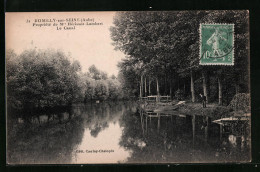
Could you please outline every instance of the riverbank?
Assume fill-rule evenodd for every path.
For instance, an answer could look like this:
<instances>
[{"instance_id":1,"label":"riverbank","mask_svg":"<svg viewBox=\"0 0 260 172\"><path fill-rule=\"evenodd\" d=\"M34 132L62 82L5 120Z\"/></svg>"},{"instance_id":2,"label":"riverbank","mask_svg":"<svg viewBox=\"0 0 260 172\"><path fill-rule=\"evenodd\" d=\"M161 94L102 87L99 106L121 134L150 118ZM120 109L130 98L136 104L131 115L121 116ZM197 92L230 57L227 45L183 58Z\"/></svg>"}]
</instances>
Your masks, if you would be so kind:
<instances>
[{"instance_id":1,"label":"riverbank","mask_svg":"<svg viewBox=\"0 0 260 172\"><path fill-rule=\"evenodd\" d=\"M156 109L160 109L162 107L168 107L164 109L171 109L172 107L172 110L168 110L157 112L160 113L165 113L167 114L178 113L186 115L190 115L192 114L194 115L207 116L214 120L226 117L237 116L242 116L250 112L240 111L239 110L235 111L229 106L221 106L216 103L212 103L208 104L206 108L203 108L202 104L201 103L197 103L187 102L183 103L178 106L176 101L173 102L170 102L166 104L162 105L157 103L152 103L146 104L142 103L141 102L140 107L146 111L156 111Z\"/></svg>"},{"instance_id":2,"label":"riverbank","mask_svg":"<svg viewBox=\"0 0 260 172\"><path fill-rule=\"evenodd\" d=\"M222 118L224 117L228 117L232 116L232 111L229 107L225 106L218 106L220 105L213 103L209 104L208 103L206 108L203 108L202 104L198 103L190 103L192 102L184 104L183 105L179 107L177 111L183 114L191 114L203 116L208 116L212 118L213 120L216 119Z\"/></svg>"},{"instance_id":3,"label":"riverbank","mask_svg":"<svg viewBox=\"0 0 260 172\"><path fill-rule=\"evenodd\" d=\"M211 117L213 119L219 119L225 117L230 117L234 116L238 117L245 116L250 116L250 94L246 93L240 93L235 95L229 105L230 106L219 106L219 105L215 103L209 104L208 103L206 108L202 108L202 104L196 103L190 103L192 102L187 103L182 106L179 107L178 111L185 114L194 114L207 115Z\"/></svg>"}]
</instances>

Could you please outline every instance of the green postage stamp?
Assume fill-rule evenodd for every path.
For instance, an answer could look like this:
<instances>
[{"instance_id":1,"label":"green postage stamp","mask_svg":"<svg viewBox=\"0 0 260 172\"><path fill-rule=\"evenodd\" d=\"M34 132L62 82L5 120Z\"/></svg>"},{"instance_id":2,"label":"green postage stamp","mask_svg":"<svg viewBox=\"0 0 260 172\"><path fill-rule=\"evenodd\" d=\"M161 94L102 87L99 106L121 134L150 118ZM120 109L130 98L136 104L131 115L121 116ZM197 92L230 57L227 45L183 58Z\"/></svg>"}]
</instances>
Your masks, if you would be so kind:
<instances>
[{"instance_id":1,"label":"green postage stamp","mask_svg":"<svg viewBox=\"0 0 260 172\"><path fill-rule=\"evenodd\" d=\"M215 24L200 24L200 65L234 65L234 24L219 24L213 23Z\"/></svg>"}]
</instances>

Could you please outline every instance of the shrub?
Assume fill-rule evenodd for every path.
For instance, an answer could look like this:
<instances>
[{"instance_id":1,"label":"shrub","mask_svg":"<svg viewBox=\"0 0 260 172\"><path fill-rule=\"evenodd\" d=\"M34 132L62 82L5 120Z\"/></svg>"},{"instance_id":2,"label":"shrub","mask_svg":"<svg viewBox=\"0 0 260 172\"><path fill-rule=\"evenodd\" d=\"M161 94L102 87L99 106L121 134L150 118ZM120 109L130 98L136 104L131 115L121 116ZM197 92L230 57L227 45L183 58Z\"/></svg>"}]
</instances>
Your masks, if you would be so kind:
<instances>
[{"instance_id":1,"label":"shrub","mask_svg":"<svg viewBox=\"0 0 260 172\"><path fill-rule=\"evenodd\" d=\"M246 93L239 93L235 95L229 105L229 107L236 111L238 111L249 112L250 110L250 94Z\"/></svg>"}]
</instances>

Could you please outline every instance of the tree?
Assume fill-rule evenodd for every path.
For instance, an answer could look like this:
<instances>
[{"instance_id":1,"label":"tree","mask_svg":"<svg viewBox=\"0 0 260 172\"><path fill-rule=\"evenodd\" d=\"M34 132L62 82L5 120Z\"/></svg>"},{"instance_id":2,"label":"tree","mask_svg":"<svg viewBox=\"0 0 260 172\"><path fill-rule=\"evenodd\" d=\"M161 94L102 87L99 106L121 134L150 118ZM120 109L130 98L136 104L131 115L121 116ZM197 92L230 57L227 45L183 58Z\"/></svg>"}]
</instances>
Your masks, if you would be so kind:
<instances>
[{"instance_id":1,"label":"tree","mask_svg":"<svg viewBox=\"0 0 260 172\"><path fill-rule=\"evenodd\" d=\"M100 80L101 79L101 75L99 70L97 69L95 65L93 65L89 67L89 73L91 77L92 78L96 80Z\"/></svg>"},{"instance_id":2,"label":"tree","mask_svg":"<svg viewBox=\"0 0 260 172\"><path fill-rule=\"evenodd\" d=\"M79 66L77 62L71 63L68 58L64 53L60 51L48 50L37 50L27 50L16 56L11 53L8 55L7 66L7 100L12 102L9 104L16 104L12 107L15 109L23 109L28 110L29 113L24 113L24 115L30 116L36 108L71 105L71 103L75 101L80 97L79 80L77 72L80 70Z\"/></svg>"},{"instance_id":3,"label":"tree","mask_svg":"<svg viewBox=\"0 0 260 172\"><path fill-rule=\"evenodd\" d=\"M96 83L94 90L95 90L94 95L94 99L96 99L99 100L97 99L105 100L107 99L109 95L108 84L102 80L97 80Z\"/></svg>"},{"instance_id":4,"label":"tree","mask_svg":"<svg viewBox=\"0 0 260 172\"><path fill-rule=\"evenodd\" d=\"M138 66L132 70L140 81L133 82L128 82L134 87L140 87L140 96L143 96L143 82L147 76L149 78L154 78L157 84L157 94L163 93L165 94L172 93L174 87L180 89L180 84L182 84L184 94L187 85L190 81L191 99L193 103L195 101L197 86L194 82L203 81L201 85L204 93L208 100L212 97L210 88L212 85L210 78L219 78L218 82L219 86L219 102L221 98L222 92L229 93L228 98L233 97L233 92L230 88L229 80L234 81L237 93L242 87L244 92L248 92L248 58L244 58L248 56L248 11L180 11L178 12L118 12L114 19L114 27L111 27L111 37L114 42L115 49L119 49L126 54L124 64L120 66L123 74L125 70L129 69L125 66ZM235 23L235 52L236 60L234 66L199 66L199 29L200 23ZM127 80L132 78L122 75ZM223 88L222 84L229 84ZM218 76L219 71L223 74ZM222 75L225 73L229 73L229 75ZM136 86L136 82L141 83ZM188 76L191 79L187 80ZM168 90L168 85L171 88Z\"/></svg>"},{"instance_id":5,"label":"tree","mask_svg":"<svg viewBox=\"0 0 260 172\"><path fill-rule=\"evenodd\" d=\"M116 79L116 77L113 73L113 76L112 74L110 78L112 79Z\"/></svg>"},{"instance_id":6,"label":"tree","mask_svg":"<svg viewBox=\"0 0 260 172\"><path fill-rule=\"evenodd\" d=\"M83 85L82 89L84 93L84 102L95 100L119 100L123 98L122 93L121 85L118 79L113 75L109 78L107 77L107 73L100 70L95 67L95 65L92 65L89 69L89 73L82 73L80 76Z\"/></svg>"},{"instance_id":7,"label":"tree","mask_svg":"<svg viewBox=\"0 0 260 172\"><path fill-rule=\"evenodd\" d=\"M173 56L172 56L174 48L176 38L172 29L173 24L169 23L176 18L176 15L171 15L175 13L173 12L121 12L116 15L114 22L115 26L111 28L111 36L114 41L115 48L124 52L131 63L135 66L140 66L136 71L141 79L140 84L140 95L144 94L142 90L143 86L143 76L147 75L157 78L157 94L160 94L159 87L159 77L167 78L167 71L172 71L171 67L175 65L168 65L170 60L173 62L177 60L172 60Z\"/></svg>"}]
</instances>

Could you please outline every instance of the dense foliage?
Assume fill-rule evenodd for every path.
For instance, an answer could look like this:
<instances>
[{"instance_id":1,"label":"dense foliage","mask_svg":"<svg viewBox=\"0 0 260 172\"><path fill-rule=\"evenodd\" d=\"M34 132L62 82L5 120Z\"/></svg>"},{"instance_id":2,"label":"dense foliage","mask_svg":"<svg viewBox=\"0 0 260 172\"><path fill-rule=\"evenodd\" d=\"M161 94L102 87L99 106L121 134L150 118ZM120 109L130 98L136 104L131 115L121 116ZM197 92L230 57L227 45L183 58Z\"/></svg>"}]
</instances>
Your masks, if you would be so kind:
<instances>
[{"instance_id":1,"label":"dense foliage","mask_svg":"<svg viewBox=\"0 0 260 172\"><path fill-rule=\"evenodd\" d=\"M85 73L81 72L81 64L77 61L73 61L64 53L60 51L50 50L27 50L18 55L12 50L7 50L6 61L6 77L7 91L8 111L11 115L13 111L17 111L13 113L16 114L18 109L24 116L40 115L39 113L46 113L46 107L48 111L62 112L62 110L66 110L65 106L71 106L71 103L95 100L104 100L111 99L116 100L122 98L120 84L115 76L108 78L107 74L97 69L94 65L89 68L89 72Z\"/></svg>"},{"instance_id":2,"label":"dense foliage","mask_svg":"<svg viewBox=\"0 0 260 172\"><path fill-rule=\"evenodd\" d=\"M234 95L239 92L249 92L248 83L249 83L248 66L249 65L248 58L249 49L248 42L248 35L249 31L248 24L248 11L203 11L155 12L146 11L148 12L118 12L114 20L114 25L111 29L111 37L114 42L115 48L120 50L126 54L126 58L119 64L123 86L129 94L142 97L150 94L170 95L174 97L174 93L178 90L182 90L183 94L186 98L190 98L193 102L199 98L199 93L204 94L210 102L218 100L220 105L224 103L228 104ZM235 27L235 43L234 47L235 53L235 66L199 66L199 29L200 23L234 23Z\"/></svg>"},{"instance_id":3,"label":"dense foliage","mask_svg":"<svg viewBox=\"0 0 260 172\"><path fill-rule=\"evenodd\" d=\"M78 73L80 69L79 63L75 61L76 62L71 63L68 58L63 52L50 50L43 51L29 50L22 52L19 56L15 55L13 51L7 53L6 65L7 75L6 77L8 101L15 107L23 107L29 104L36 106L45 106L64 105L71 104L74 100L78 98L78 93L79 89L78 84Z\"/></svg>"},{"instance_id":4,"label":"dense foliage","mask_svg":"<svg viewBox=\"0 0 260 172\"><path fill-rule=\"evenodd\" d=\"M93 65L89 67L89 71L86 73L81 73L80 76L81 85L81 89L83 92L84 98L84 102L95 100L116 100L124 98L121 93L122 92L120 83L114 75L108 78L108 74L104 72L98 69L97 69L95 65Z\"/></svg>"},{"instance_id":5,"label":"dense foliage","mask_svg":"<svg viewBox=\"0 0 260 172\"><path fill-rule=\"evenodd\" d=\"M230 105L230 109L231 108L234 110L238 110L246 112L250 112L250 95L248 94L242 93L238 93L240 94L236 94L230 103L229 107Z\"/></svg>"},{"instance_id":6,"label":"dense foliage","mask_svg":"<svg viewBox=\"0 0 260 172\"><path fill-rule=\"evenodd\" d=\"M111 36L115 48L120 50L125 53L126 57L118 65L120 71L117 77L113 76L109 77L107 73L97 69L95 65L90 66L88 72L82 72L80 62L71 60L70 56L60 51L50 50L36 50L38 49L26 50L17 56L12 50L8 50L6 56L6 76L8 109L25 109L61 106L69 106L74 102L82 102L102 100L115 100L132 97L152 95L170 95L180 100L185 99L191 99L192 102L199 100L199 93L205 94L208 102L218 101L221 104L229 104L236 93L249 93L249 62L248 58L249 48L248 35L249 31L248 24L248 11L189 11L167 12L148 12L117 12L114 21L114 25L111 29ZM234 23L235 29L235 42L234 46L235 54L235 62L234 66L199 66L199 27L200 23Z\"/></svg>"}]
</instances>

